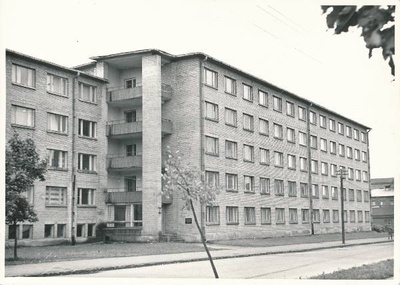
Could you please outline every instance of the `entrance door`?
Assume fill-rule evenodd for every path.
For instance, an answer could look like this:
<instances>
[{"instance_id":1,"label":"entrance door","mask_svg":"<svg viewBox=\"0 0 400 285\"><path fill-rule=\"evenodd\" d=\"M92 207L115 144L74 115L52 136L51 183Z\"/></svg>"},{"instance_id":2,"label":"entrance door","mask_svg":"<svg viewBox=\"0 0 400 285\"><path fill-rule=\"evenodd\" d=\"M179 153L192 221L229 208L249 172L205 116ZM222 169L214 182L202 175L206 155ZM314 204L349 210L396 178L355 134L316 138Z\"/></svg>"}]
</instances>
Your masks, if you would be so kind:
<instances>
[{"instance_id":1,"label":"entrance door","mask_svg":"<svg viewBox=\"0 0 400 285\"><path fill-rule=\"evenodd\" d=\"M114 215L115 227L124 227L127 225L125 224L126 218L126 205L115 205L114 208Z\"/></svg>"}]
</instances>

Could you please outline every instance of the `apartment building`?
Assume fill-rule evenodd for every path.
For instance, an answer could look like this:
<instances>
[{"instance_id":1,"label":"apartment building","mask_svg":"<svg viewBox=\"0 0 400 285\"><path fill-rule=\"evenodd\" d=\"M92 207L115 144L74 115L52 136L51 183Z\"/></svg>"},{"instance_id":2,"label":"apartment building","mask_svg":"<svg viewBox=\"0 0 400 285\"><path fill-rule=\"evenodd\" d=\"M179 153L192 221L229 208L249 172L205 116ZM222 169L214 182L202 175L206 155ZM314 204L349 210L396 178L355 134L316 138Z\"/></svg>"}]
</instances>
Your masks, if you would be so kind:
<instances>
[{"instance_id":1,"label":"apartment building","mask_svg":"<svg viewBox=\"0 0 400 285\"><path fill-rule=\"evenodd\" d=\"M375 178L371 180L371 206L372 210L371 215L371 220L372 226L378 225L383 226L389 225L394 227L394 178Z\"/></svg>"},{"instance_id":2,"label":"apartment building","mask_svg":"<svg viewBox=\"0 0 400 285\"><path fill-rule=\"evenodd\" d=\"M89 186L95 189L97 221L106 221L111 236L132 240L156 240L162 235L173 235L188 241L200 240L190 212L183 209L183 203L177 192L171 197L161 196L163 157L167 146L179 151L188 166L204 171L206 182L219 184L223 189L213 206L197 206L208 239L246 238L336 232L340 231L340 196L338 167L346 168L348 176L345 182L345 218L347 231L370 230L369 171L368 127L354 121L202 53L193 53L175 56L159 50L142 50L90 58L93 62L72 68L71 81L81 70L80 76L96 86L98 103L92 107L98 116L89 120L96 123L97 137L94 143L102 152L96 153L97 159L98 184ZM7 112L12 106L13 92L7 92ZM15 88L10 76L7 87ZM71 100L65 110L71 110L73 100ZM8 69L14 63L7 59ZM8 123L7 130L16 128ZM32 105L39 99L31 98ZM69 190L74 188L70 179ZM45 140L42 147L47 148Z\"/></svg>"}]
</instances>

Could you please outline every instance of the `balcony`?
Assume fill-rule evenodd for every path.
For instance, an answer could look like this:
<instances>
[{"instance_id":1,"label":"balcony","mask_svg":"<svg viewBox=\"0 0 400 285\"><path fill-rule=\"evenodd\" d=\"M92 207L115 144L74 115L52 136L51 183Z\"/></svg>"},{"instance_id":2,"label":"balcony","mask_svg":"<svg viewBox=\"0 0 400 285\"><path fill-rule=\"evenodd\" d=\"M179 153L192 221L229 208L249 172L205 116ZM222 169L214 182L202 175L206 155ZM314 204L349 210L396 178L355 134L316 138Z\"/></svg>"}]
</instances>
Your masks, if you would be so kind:
<instances>
[{"instance_id":1,"label":"balcony","mask_svg":"<svg viewBox=\"0 0 400 285\"><path fill-rule=\"evenodd\" d=\"M116 170L114 171L123 170L121 171L128 170L134 170L141 169L142 167L142 156L140 155L129 156L123 155L108 155L107 158L107 169L110 170Z\"/></svg>"},{"instance_id":2,"label":"balcony","mask_svg":"<svg viewBox=\"0 0 400 285\"><path fill-rule=\"evenodd\" d=\"M126 88L123 86L119 86L115 87L111 87L107 89L107 102L111 105L117 107L122 107L127 105L133 106L137 106L142 104L143 93L142 90L142 86L138 86L131 88ZM172 99L173 91L172 87L166 84L162 84L161 93L162 104Z\"/></svg>"},{"instance_id":3,"label":"balcony","mask_svg":"<svg viewBox=\"0 0 400 285\"><path fill-rule=\"evenodd\" d=\"M136 191L127 191L127 189L121 188L108 188L107 190L107 194L105 202L108 203L142 203L142 193L141 188L136 188Z\"/></svg>"},{"instance_id":4,"label":"balcony","mask_svg":"<svg viewBox=\"0 0 400 285\"><path fill-rule=\"evenodd\" d=\"M118 120L112 121L107 122L107 136L117 138L125 139L126 138L134 138L141 137L143 129L142 128L142 121L128 122L125 120ZM161 128L163 137L165 135L172 134L173 130L173 126L172 121L166 119L162 119L162 124Z\"/></svg>"}]
</instances>

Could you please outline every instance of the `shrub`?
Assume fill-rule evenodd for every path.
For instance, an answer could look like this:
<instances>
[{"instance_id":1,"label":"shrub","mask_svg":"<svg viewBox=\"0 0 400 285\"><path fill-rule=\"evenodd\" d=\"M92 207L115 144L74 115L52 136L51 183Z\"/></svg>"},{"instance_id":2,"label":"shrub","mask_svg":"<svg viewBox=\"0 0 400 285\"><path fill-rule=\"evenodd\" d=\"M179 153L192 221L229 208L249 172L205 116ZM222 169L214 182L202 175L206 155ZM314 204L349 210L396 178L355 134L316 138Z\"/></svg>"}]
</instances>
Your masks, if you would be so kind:
<instances>
[{"instance_id":1,"label":"shrub","mask_svg":"<svg viewBox=\"0 0 400 285\"><path fill-rule=\"evenodd\" d=\"M375 231L380 233L385 231L385 227L381 225L372 225L372 231Z\"/></svg>"}]
</instances>

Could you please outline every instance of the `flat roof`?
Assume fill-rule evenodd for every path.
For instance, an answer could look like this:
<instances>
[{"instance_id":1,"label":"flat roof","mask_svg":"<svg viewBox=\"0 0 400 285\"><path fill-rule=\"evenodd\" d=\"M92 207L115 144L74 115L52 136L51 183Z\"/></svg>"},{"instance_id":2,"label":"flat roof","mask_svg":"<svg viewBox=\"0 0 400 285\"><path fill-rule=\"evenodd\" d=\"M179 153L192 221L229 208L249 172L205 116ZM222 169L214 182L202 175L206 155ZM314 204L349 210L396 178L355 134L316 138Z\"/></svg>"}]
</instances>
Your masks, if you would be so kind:
<instances>
[{"instance_id":1,"label":"flat roof","mask_svg":"<svg viewBox=\"0 0 400 285\"><path fill-rule=\"evenodd\" d=\"M139 50L112 54L100 56L94 56L89 58L97 61L121 57L144 54L148 53L153 54L157 54L161 56L165 57L172 61L178 60L191 57L199 57L210 61L250 78L263 84L271 88L275 89L282 94L284 93L310 106L314 106L331 114L348 121L359 126L368 130L371 130L371 128L367 126L342 115L336 112L322 106L312 101L299 96L291 92L279 87L251 74L233 66L226 63L213 57L201 52L194 52L183 54L177 55L173 55L164 51L157 49L142 49L144 50Z\"/></svg>"},{"instance_id":2,"label":"flat roof","mask_svg":"<svg viewBox=\"0 0 400 285\"><path fill-rule=\"evenodd\" d=\"M67 72L74 73L78 73L79 71L80 75L82 75L92 79L106 83L108 83L108 80L104 78L99 77L83 72L79 70L67 67L48 61L44 60L31 56L15 51L8 49L6 49L6 53L11 54L15 56L25 58L29 60L33 61L46 65L63 70Z\"/></svg>"}]
</instances>

